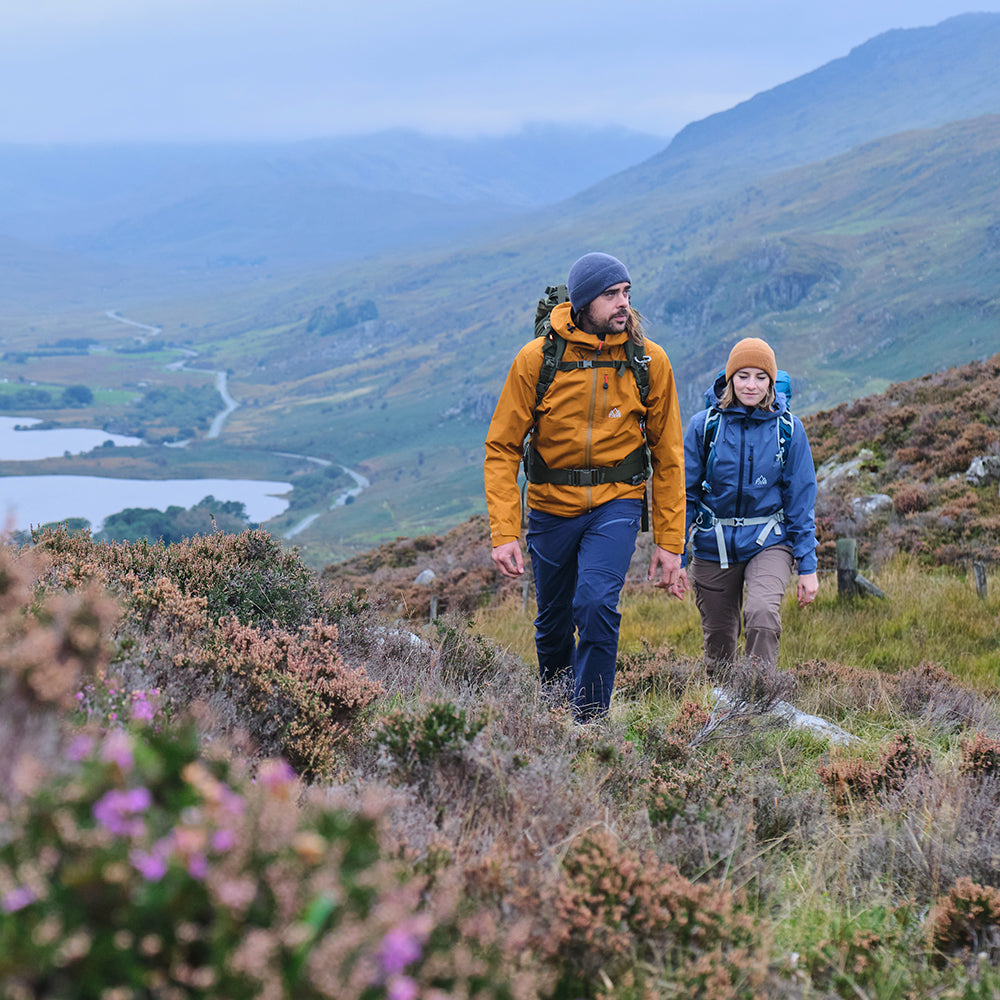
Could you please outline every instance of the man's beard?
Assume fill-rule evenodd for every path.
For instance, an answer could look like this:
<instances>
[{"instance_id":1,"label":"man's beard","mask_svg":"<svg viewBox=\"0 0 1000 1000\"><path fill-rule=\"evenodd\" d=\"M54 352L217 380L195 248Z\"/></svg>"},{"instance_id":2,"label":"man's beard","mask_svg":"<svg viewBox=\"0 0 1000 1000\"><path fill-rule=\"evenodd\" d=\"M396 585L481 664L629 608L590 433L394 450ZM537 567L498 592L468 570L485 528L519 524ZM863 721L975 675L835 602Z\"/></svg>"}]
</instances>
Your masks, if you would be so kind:
<instances>
[{"instance_id":1,"label":"man's beard","mask_svg":"<svg viewBox=\"0 0 1000 1000\"><path fill-rule=\"evenodd\" d=\"M613 334L618 334L627 329L628 323L628 314L624 313L625 325L620 329L615 325L622 317L611 316L607 321L602 324L596 323L591 312L591 304L587 304L582 311L581 315L585 318L586 323L589 330L593 335L603 337Z\"/></svg>"}]
</instances>

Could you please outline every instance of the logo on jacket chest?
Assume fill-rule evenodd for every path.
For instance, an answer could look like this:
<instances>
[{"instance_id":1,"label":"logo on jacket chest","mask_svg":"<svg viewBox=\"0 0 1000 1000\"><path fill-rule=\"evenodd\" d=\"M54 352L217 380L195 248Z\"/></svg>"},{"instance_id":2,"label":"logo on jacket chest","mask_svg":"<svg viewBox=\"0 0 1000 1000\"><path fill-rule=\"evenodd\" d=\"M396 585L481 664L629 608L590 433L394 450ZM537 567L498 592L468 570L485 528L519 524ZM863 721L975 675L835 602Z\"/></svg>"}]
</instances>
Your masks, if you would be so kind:
<instances>
[{"instance_id":1,"label":"logo on jacket chest","mask_svg":"<svg viewBox=\"0 0 1000 1000\"><path fill-rule=\"evenodd\" d=\"M756 486L764 486L768 485L768 481L765 475L760 475L755 479L754 484Z\"/></svg>"},{"instance_id":2,"label":"logo on jacket chest","mask_svg":"<svg viewBox=\"0 0 1000 1000\"><path fill-rule=\"evenodd\" d=\"M608 419L620 419L622 415L620 409L616 406L611 409L608 414Z\"/></svg>"}]
</instances>

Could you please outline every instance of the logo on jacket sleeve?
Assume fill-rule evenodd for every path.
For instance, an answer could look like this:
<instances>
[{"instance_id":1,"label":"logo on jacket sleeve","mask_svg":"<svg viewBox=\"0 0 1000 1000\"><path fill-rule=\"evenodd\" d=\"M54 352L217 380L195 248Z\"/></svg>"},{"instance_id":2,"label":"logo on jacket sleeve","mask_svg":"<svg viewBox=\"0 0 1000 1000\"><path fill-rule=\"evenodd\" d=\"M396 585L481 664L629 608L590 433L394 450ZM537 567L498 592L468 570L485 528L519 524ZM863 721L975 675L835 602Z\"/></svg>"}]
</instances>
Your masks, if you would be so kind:
<instances>
[{"instance_id":1,"label":"logo on jacket sleeve","mask_svg":"<svg viewBox=\"0 0 1000 1000\"><path fill-rule=\"evenodd\" d=\"M617 419L621 418L621 410L617 407L613 407L608 414L608 419Z\"/></svg>"}]
</instances>

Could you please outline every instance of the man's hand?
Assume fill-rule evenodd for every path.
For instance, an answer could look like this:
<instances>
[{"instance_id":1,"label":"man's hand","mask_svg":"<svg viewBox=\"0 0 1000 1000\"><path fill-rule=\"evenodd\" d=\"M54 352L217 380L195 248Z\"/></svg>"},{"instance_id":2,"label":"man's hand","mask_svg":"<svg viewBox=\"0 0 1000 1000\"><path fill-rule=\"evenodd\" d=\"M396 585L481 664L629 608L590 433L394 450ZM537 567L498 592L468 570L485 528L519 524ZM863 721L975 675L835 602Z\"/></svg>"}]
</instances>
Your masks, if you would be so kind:
<instances>
[{"instance_id":1,"label":"man's hand","mask_svg":"<svg viewBox=\"0 0 1000 1000\"><path fill-rule=\"evenodd\" d=\"M799 606L804 607L811 603L816 597L818 590L818 576L816 572L807 574L800 574L798 578L797 591L797 597Z\"/></svg>"},{"instance_id":2,"label":"man's hand","mask_svg":"<svg viewBox=\"0 0 1000 1000\"><path fill-rule=\"evenodd\" d=\"M682 598L688 589L687 573L680 567L681 558L680 554L670 552L656 545L654 548L648 573L648 578L658 588L667 590L673 597Z\"/></svg>"},{"instance_id":3,"label":"man's hand","mask_svg":"<svg viewBox=\"0 0 1000 1000\"><path fill-rule=\"evenodd\" d=\"M524 574L524 563L519 541L512 541L495 547L492 551L492 557L496 566L503 575L509 578L516 578Z\"/></svg>"}]
</instances>

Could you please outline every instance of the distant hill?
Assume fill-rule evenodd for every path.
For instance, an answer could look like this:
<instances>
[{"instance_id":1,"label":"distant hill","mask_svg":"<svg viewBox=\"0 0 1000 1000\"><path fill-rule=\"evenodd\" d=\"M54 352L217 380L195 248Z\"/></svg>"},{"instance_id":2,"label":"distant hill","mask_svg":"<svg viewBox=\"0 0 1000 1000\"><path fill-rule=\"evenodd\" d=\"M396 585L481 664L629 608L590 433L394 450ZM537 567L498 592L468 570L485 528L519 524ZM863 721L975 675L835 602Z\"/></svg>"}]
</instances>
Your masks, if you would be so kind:
<instances>
[{"instance_id":1,"label":"distant hill","mask_svg":"<svg viewBox=\"0 0 1000 1000\"><path fill-rule=\"evenodd\" d=\"M364 136L281 144L66 146L0 146L0 234L101 261L172 270L310 267L414 245L440 244L537 206L559 201L663 147L665 139L625 129L533 126L509 136L459 139L396 131ZM560 156L556 151L586 148L587 156Z\"/></svg>"},{"instance_id":2,"label":"distant hill","mask_svg":"<svg viewBox=\"0 0 1000 1000\"><path fill-rule=\"evenodd\" d=\"M1000 13L972 13L951 18L935 26L887 31L854 48L849 54L728 109L685 126L663 151L578 195L574 207L618 202L649 193L698 191L736 185L798 165L828 158L872 139L912 129L936 127L952 121L1000 112Z\"/></svg>"}]
</instances>

